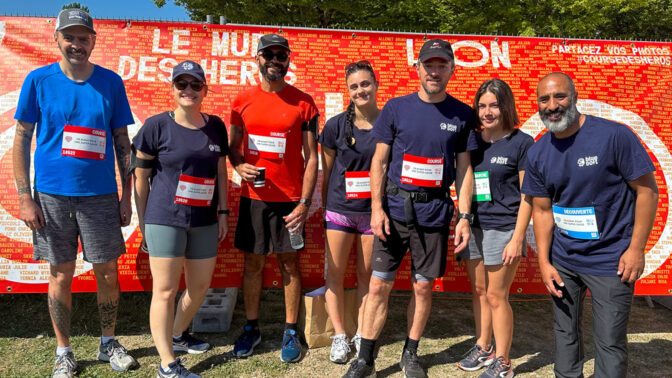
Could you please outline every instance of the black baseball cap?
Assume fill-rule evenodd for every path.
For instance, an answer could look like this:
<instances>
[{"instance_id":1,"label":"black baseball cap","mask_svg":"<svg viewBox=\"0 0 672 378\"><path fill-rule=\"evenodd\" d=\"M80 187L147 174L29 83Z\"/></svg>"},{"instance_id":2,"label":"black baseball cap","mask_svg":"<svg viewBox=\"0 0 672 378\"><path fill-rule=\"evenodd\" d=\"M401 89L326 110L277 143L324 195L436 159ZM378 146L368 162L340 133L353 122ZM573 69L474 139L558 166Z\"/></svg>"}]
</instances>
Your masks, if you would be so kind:
<instances>
[{"instance_id":1,"label":"black baseball cap","mask_svg":"<svg viewBox=\"0 0 672 378\"><path fill-rule=\"evenodd\" d=\"M449 42L441 39L432 39L425 42L422 47L419 53L418 61L422 63L430 59L434 58L438 58L442 59L446 61L450 61L454 60L454 54L451 46Z\"/></svg>"},{"instance_id":2,"label":"black baseball cap","mask_svg":"<svg viewBox=\"0 0 672 378\"><path fill-rule=\"evenodd\" d=\"M94 30L92 17L85 11L81 9L77 8L69 8L61 11L58 16L56 22L55 31L60 31L69 27L74 26L83 26L87 28L94 34L97 32Z\"/></svg>"},{"instance_id":3,"label":"black baseball cap","mask_svg":"<svg viewBox=\"0 0 672 378\"><path fill-rule=\"evenodd\" d=\"M175 78L181 75L189 75L193 77L202 82L206 82L205 79L205 74L203 69L200 64L193 61L188 60L182 62L178 64L173 68L171 80L175 80Z\"/></svg>"},{"instance_id":4,"label":"black baseball cap","mask_svg":"<svg viewBox=\"0 0 672 378\"><path fill-rule=\"evenodd\" d=\"M266 48L273 46L280 46L284 48L289 51L291 51L290 49L288 40L281 36L276 34L269 34L261 36L259 40L257 49L257 53Z\"/></svg>"}]
</instances>

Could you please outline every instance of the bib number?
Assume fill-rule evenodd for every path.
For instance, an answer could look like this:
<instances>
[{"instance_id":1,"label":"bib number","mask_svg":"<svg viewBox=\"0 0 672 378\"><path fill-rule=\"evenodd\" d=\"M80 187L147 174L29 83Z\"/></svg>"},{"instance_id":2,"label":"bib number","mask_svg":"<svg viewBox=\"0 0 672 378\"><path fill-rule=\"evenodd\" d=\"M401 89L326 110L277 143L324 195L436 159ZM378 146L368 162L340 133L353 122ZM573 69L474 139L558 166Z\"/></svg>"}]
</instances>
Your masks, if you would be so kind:
<instances>
[{"instance_id":1,"label":"bib number","mask_svg":"<svg viewBox=\"0 0 672 378\"><path fill-rule=\"evenodd\" d=\"M174 202L180 204L192 206L207 207L211 205L215 186L215 179L210 179L202 178L181 174L179 180Z\"/></svg>"},{"instance_id":2,"label":"bib number","mask_svg":"<svg viewBox=\"0 0 672 378\"><path fill-rule=\"evenodd\" d=\"M490 201L492 200L490 188L489 177L489 171L481 171L479 172L474 172L474 189L473 200L481 202L482 201Z\"/></svg>"},{"instance_id":3,"label":"bib number","mask_svg":"<svg viewBox=\"0 0 672 378\"><path fill-rule=\"evenodd\" d=\"M555 224L559 228L561 233L570 237L578 239L591 240L595 240L599 239L599 230L598 232L594 207L570 208L565 208L553 205L553 213Z\"/></svg>"},{"instance_id":4,"label":"bib number","mask_svg":"<svg viewBox=\"0 0 672 378\"><path fill-rule=\"evenodd\" d=\"M69 125L64 126L62 145L62 156L69 156L79 158L98 160L105 160L106 142L106 131L93 128Z\"/></svg>"},{"instance_id":5,"label":"bib number","mask_svg":"<svg viewBox=\"0 0 672 378\"><path fill-rule=\"evenodd\" d=\"M401 175L401 182L407 184L423 187L440 187L442 186L444 158L429 158L416 156L408 154L404 154Z\"/></svg>"},{"instance_id":6,"label":"bib number","mask_svg":"<svg viewBox=\"0 0 672 378\"><path fill-rule=\"evenodd\" d=\"M248 134L248 149L252 155L257 155L263 158L272 159L282 159L284 156L286 148L286 133L282 132L270 132L269 135Z\"/></svg>"},{"instance_id":7,"label":"bib number","mask_svg":"<svg viewBox=\"0 0 672 378\"><path fill-rule=\"evenodd\" d=\"M370 185L370 180L369 171L354 171L352 172L345 172L345 184L346 199L350 199L371 198Z\"/></svg>"}]
</instances>

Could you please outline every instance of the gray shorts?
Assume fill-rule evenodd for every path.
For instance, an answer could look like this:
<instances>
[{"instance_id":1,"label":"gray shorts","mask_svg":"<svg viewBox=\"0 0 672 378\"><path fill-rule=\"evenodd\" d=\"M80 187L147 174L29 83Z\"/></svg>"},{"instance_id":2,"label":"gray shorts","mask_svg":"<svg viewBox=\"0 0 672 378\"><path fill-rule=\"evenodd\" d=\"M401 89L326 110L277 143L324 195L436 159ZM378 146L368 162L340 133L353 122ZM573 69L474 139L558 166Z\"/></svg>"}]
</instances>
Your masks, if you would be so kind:
<instances>
[{"instance_id":1,"label":"gray shorts","mask_svg":"<svg viewBox=\"0 0 672 378\"><path fill-rule=\"evenodd\" d=\"M103 263L117 260L126 250L121 228L118 193L92 196L64 196L42 193L35 191L34 196L35 201L41 208L45 218L45 227L33 232L34 260L48 260L53 266L75 261L78 249L78 238L81 242L84 260L90 263Z\"/></svg>"},{"instance_id":2,"label":"gray shorts","mask_svg":"<svg viewBox=\"0 0 672 378\"><path fill-rule=\"evenodd\" d=\"M502 256L504 249L511 239L513 235L514 230L503 231L501 230L485 230L475 227L471 227L471 236L469 241L468 248L459 253L459 258L467 260L480 259L484 259L484 265L498 265L503 263ZM526 242L523 241L522 257L527 257L526 248Z\"/></svg>"},{"instance_id":3,"label":"gray shorts","mask_svg":"<svg viewBox=\"0 0 672 378\"><path fill-rule=\"evenodd\" d=\"M171 258L184 257L187 259L204 259L216 257L218 245L218 224L216 223L211 225L200 227L187 228L155 224L145 224L145 237L149 251L150 257L158 257Z\"/></svg>"}]
</instances>

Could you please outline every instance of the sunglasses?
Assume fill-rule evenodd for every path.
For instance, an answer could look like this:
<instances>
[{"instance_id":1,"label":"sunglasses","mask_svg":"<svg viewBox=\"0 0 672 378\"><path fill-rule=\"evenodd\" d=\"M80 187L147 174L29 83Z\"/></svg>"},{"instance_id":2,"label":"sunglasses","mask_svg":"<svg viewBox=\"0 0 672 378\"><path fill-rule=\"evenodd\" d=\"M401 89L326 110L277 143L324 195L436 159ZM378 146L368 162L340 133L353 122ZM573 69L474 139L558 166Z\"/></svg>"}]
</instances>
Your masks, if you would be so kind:
<instances>
[{"instance_id":1,"label":"sunglasses","mask_svg":"<svg viewBox=\"0 0 672 378\"><path fill-rule=\"evenodd\" d=\"M350 63L345 66L345 71L346 73L356 68L368 68L372 69L373 68L371 63L367 60L361 60L356 62Z\"/></svg>"},{"instance_id":2,"label":"sunglasses","mask_svg":"<svg viewBox=\"0 0 672 378\"><path fill-rule=\"evenodd\" d=\"M177 80L173 82L174 85L176 89L181 90L185 90L190 85L191 89L197 92L200 92L206 84L202 82L198 81Z\"/></svg>"},{"instance_id":3,"label":"sunglasses","mask_svg":"<svg viewBox=\"0 0 672 378\"><path fill-rule=\"evenodd\" d=\"M289 55L288 53L284 51L280 51L276 53L271 52L273 51L267 50L263 50L260 54L265 60L270 61L274 59L272 58L276 58L279 62L284 62L288 59Z\"/></svg>"}]
</instances>

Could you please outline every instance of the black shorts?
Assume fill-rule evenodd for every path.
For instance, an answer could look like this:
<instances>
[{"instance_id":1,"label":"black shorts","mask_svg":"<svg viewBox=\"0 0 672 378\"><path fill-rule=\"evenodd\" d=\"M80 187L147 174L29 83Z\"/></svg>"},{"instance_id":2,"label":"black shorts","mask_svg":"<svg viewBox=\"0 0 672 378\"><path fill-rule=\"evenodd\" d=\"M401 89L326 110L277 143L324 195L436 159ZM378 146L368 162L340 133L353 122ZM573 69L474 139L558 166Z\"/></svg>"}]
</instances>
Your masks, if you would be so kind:
<instances>
[{"instance_id":1,"label":"black shorts","mask_svg":"<svg viewBox=\"0 0 672 378\"><path fill-rule=\"evenodd\" d=\"M390 218L390 234L385 242L375 236L371 261L373 270L381 272L392 272L398 269L409 248L411 252L411 262L412 272L428 278L437 278L443 276L446 268L447 247L449 227L425 227L417 225L409 229L405 222L400 222Z\"/></svg>"},{"instance_id":2,"label":"black shorts","mask_svg":"<svg viewBox=\"0 0 672 378\"><path fill-rule=\"evenodd\" d=\"M248 253L261 254L266 255L272 252L279 253L285 253L298 251L291 247L289 232L283 217L289 215L298 204L295 202L266 202L241 196L239 209L238 220L235 234L234 245L236 248Z\"/></svg>"}]
</instances>

